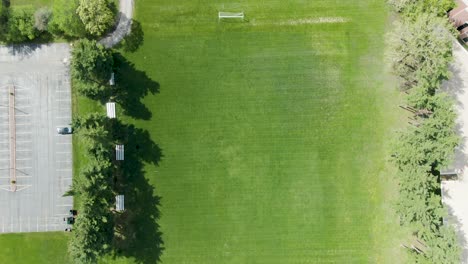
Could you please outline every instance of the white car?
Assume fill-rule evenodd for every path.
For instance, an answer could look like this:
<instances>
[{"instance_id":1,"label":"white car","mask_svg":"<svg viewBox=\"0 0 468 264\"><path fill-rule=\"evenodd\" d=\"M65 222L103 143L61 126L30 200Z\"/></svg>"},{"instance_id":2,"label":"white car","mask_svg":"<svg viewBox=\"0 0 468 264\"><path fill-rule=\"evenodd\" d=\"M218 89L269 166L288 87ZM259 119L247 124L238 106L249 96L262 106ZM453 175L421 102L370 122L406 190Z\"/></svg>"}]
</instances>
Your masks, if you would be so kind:
<instances>
[{"instance_id":1,"label":"white car","mask_svg":"<svg viewBox=\"0 0 468 264\"><path fill-rule=\"evenodd\" d=\"M72 132L72 128L69 126L65 127L57 127L57 133L60 134L64 135L65 134L71 134Z\"/></svg>"}]
</instances>

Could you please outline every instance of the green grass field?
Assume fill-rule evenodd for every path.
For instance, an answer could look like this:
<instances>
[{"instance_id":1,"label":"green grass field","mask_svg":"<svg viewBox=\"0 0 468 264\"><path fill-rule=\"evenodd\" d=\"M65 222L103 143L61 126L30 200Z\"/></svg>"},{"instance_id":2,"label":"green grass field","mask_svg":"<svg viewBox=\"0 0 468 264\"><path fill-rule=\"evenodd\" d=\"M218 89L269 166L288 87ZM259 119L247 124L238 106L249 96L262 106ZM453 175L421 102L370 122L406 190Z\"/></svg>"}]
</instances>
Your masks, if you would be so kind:
<instances>
[{"instance_id":1,"label":"green grass field","mask_svg":"<svg viewBox=\"0 0 468 264\"><path fill-rule=\"evenodd\" d=\"M140 214L130 225L137 238L117 257L103 259L102 263L154 263L159 259L164 263L392 263L398 258L398 227L389 200L395 187L386 161L388 140L398 120L397 105L398 96L386 73L383 55L387 16L384 1L376 0L343 1L335 4L328 1L239 1L235 4L212 1L198 1L136 0L136 19L144 30L135 40L143 38L143 45L135 52L125 52L124 81L132 89L121 108L120 118L147 132L153 143L142 139L126 147L126 152L141 153L144 175L136 175L127 194L130 200L127 209ZM57 251L45 252L38 241L25 250L21 248L22 254L42 256L34 263L59 263L64 257L63 246L53 246ZM233 11L244 10L247 22L218 22L217 10ZM75 100L75 112L85 112L97 107L84 100ZM0 255L11 251L10 236L0 236ZM317 23L325 18L341 19L345 23ZM31 263L15 258L13 263ZM49 234L39 234L45 242ZM79 158L79 151L75 151L75 160ZM152 217L158 217L158 227Z\"/></svg>"}]
</instances>

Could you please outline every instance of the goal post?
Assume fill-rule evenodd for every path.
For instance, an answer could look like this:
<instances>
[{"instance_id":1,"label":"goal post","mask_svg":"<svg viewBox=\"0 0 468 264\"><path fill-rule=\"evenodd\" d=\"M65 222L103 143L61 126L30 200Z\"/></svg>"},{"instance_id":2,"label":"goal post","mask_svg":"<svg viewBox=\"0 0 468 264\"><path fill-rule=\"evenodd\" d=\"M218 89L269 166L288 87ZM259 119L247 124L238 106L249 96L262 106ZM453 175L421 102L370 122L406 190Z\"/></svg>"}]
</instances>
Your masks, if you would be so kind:
<instances>
[{"instance_id":1,"label":"goal post","mask_svg":"<svg viewBox=\"0 0 468 264\"><path fill-rule=\"evenodd\" d=\"M224 19L239 19L243 20L244 18L244 12L218 12L218 16L219 20Z\"/></svg>"}]
</instances>

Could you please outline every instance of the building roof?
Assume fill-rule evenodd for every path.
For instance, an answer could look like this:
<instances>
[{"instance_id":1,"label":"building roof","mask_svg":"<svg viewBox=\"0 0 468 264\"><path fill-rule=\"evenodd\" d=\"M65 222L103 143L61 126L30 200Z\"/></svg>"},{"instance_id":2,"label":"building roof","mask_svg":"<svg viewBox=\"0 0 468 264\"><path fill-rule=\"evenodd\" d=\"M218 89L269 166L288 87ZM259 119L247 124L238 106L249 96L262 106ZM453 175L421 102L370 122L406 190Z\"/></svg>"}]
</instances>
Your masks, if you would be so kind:
<instances>
[{"instance_id":1,"label":"building roof","mask_svg":"<svg viewBox=\"0 0 468 264\"><path fill-rule=\"evenodd\" d=\"M107 116L110 118L116 118L115 107L115 103L113 102L110 102L106 103Z\"/></svg>"},{"instance_id":2,"label":"building roof","mask_svg":"<svg viewBox=\"0 0 468 264\"><path fill-rule=\"evenodd\" d=\"M457 0L456 3L456 7L453 9L448 13L450 19L456 28L468 22L468 6L465 2L461 0Z\"/></svg>"}]
</instances>

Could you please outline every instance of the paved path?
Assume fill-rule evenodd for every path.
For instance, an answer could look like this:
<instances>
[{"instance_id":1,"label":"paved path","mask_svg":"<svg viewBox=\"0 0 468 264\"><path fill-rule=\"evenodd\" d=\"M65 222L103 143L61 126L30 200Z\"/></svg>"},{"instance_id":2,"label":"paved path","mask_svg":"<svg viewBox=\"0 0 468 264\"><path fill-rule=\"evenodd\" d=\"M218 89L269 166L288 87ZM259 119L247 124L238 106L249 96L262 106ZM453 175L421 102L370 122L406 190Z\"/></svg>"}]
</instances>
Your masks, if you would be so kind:
<instances>
[{"instance_id":1,"label":"paved path","mask_svg":"<svg viewBox=\"0 0 468 264\"><path fill-rule=\"evenodd\" d=\"M463 245L463 258L462 263L468 263L468 246L466 241L468 241L468 166L467 162L468 152L468 78L468 53L458 42L454 42L454 54L455 60L451 67L454 76L449 81L444 83L444 89L454 96L456 103L456 107L458 114L458 128L462 138L462 142L460 147L456 152L455 167L459 168L463 168L463 172L457 181L446 181L442 182L443 201L447 206L449 210L449 216L447 220L451 223L455 224L459 235L459 239Z\"/></svg>"},{"instance_id":2,"label":"paved path","mask_svg":"<svg viewBox=\"0 0 468 264\"><path fill-rule=\"evenodd\" d=\"M132 20L133 14L133 8L134 4L133 0L119 0L119 21L115 31L114 31L101 40L99 42L105 46L105 47L110 48L114 46L120 42L124 37L130 33L131 29Z\"/></svg>"}]
</instances>

